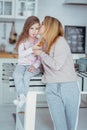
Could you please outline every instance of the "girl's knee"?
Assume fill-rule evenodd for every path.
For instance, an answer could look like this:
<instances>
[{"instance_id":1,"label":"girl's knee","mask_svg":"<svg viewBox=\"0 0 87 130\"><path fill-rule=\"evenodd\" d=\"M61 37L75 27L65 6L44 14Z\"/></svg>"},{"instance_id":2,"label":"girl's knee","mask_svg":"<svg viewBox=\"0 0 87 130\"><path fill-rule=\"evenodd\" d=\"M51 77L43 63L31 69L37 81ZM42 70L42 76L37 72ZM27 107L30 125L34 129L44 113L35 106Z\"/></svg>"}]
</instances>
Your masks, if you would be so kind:
<instances>
[{"instance_id":1,"label":"girl's knee","mask_svg":"<svg viewBox=\"0 0 87 130\"><path fill-rule=\"evenodd\" d=\"M13 78L16 79L22 79L23 77L24 76L20 73L16 72L13 73Z\"/></svg>"}]
</instances>

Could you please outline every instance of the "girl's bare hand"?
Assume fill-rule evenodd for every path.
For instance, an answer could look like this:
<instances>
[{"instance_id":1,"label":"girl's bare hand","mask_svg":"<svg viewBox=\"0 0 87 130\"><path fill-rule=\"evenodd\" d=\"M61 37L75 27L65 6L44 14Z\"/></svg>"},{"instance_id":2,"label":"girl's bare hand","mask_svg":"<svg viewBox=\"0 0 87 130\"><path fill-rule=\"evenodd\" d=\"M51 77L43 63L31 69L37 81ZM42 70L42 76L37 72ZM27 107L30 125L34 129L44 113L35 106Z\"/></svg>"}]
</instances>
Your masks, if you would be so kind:
<instances>
[{"instance_id":1,"label":"girl's bare hand","mask_svg":"<svg viewBox=\"0 0 87 130\"><path fill-rule=\"evenodd\" d=\"M35 67L34 66L30 66L32 67L28 68L28 71L33 73L35 71Z\"/></svg>"}]
</instances>

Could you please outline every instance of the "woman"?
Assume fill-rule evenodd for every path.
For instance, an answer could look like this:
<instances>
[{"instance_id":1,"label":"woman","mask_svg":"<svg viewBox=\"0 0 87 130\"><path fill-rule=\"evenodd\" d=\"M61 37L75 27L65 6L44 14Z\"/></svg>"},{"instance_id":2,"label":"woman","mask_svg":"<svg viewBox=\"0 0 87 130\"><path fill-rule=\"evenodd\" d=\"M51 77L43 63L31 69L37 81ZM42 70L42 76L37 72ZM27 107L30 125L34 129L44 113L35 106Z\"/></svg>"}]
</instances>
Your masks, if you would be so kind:
<instances>
[{"instance_id":1,"label":"woman","mask_svg":"<svg viewBox=\"0 0 87 130\"><path fill-rule=\"evenodd\" d=\"M75 70L72 56L69 46L66 41L64 37L64 31L62 25L59 20L53 17L47 16L46 16L43 21L42 25L39 32L41 35L41 39L39 40L44 43L43 47L36 46L33 48L36 55L40 55L41 61L43 66L44 72L42 79L42 83L46 83L46 95L49 108L53 122L55 130L76 130L77 126L78 116L80 100L80 93L79 88L77 82L77 78ZM43 49L43 50L41 49L42 47Z\"/></svg>"}]
</instances>

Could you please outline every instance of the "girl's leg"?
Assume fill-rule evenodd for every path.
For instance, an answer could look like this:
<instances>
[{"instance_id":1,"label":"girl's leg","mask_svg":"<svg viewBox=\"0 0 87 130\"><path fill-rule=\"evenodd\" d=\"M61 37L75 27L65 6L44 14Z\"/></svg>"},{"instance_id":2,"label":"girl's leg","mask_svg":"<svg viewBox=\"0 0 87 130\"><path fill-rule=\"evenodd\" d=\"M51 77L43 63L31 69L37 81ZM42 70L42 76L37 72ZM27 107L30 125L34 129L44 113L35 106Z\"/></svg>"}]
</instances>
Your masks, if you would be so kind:
<instances>
[{"instance_id":1,"label":"girl's leg","mask_svg":"<svg viewBox=\"0 0 87 130\"><path fill-rule=\"evenodd\" d=\"M17 65L14 71L13 76L14 80L17 93L18 97L19 95L24 93L24 88L25 90L24 85L24 80L23 80L25 69L26 71L26 67L25 66Z\"/></svg>"},{"instance_id":2,"label":"girl's leg","mask_svg":"<svg viewBox=\"0 0 87 130\"><path fill-rule=\"evenodd\" d=\"M34 70L36 71L32 73L30 72L26 69L25 73L24 74L24 84L25 88L24 91L25 95L26 95L29 89L29 87L30 79L34 76L40 73L40 70L38 69ZM26 67L29 68L29 67L30 66Z\"/></svg>"},{"instance_id":3,"label":"girl's leg","mask_svg":"<svg viewBox=\"0 0 87 130\"><path fill-rule=\"evenodd\" d=\"M47 84L46 87L46 95L49 108L50 112L53 122L55 130L68 130L67 127L65 113L65 108L61 95L61 88L59 84Z\"/></svg>"},{"instance_id":4,"label":"girl's leg","mask_svg":"<svg viewBox=\"0 0 87 130\"><path fill-rule=\"evenodd\" d=\"M76 130L77 126L78 118L79 111L80 99L80 93L77 83L73 82L71 83L67 83L61 84L61 93L63 100L63 101L65 105L66 118L67 122L68 130Z\"/></svg>"}]
</instances>

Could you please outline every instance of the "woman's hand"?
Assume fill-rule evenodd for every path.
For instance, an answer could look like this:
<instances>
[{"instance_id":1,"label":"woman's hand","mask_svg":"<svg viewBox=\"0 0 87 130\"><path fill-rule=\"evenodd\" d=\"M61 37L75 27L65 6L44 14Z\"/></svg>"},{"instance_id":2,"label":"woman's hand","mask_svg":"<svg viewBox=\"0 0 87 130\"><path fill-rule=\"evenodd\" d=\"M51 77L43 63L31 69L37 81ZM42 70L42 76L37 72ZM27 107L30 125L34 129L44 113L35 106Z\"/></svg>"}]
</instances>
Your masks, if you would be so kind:
<instances>
[{"instance_id":1,"label":"woman's hand","mask_svg":"<svg viewBox=\"0 0 87 130\"><path fill-rule=\"evenodd\" d=\"M32 48L33 52L35 50L41 50L41 47L37 46L39 45L34 45Z\"/></svg>"},{"instance_id":2,"label":"woman's hand","mask_svg":"<svg viewBox=\"0 0 87 130\"><path fill-rule=\"evenodd\" d=\"M42 52L42 47L40 47L36 45L32 47L33 53L36 55L40 55L43 51Z\"/></svg>"},{"instance_id":3,"label":"woman's hand","mask_svg":"<svg viewBox=\"0 0 87 130\"><path fill-rule=\"evenodd\" d=\"M44 51L40 50L33 50L33 52L35 55L39 55Z\"/></svg>"}]
</instances>

